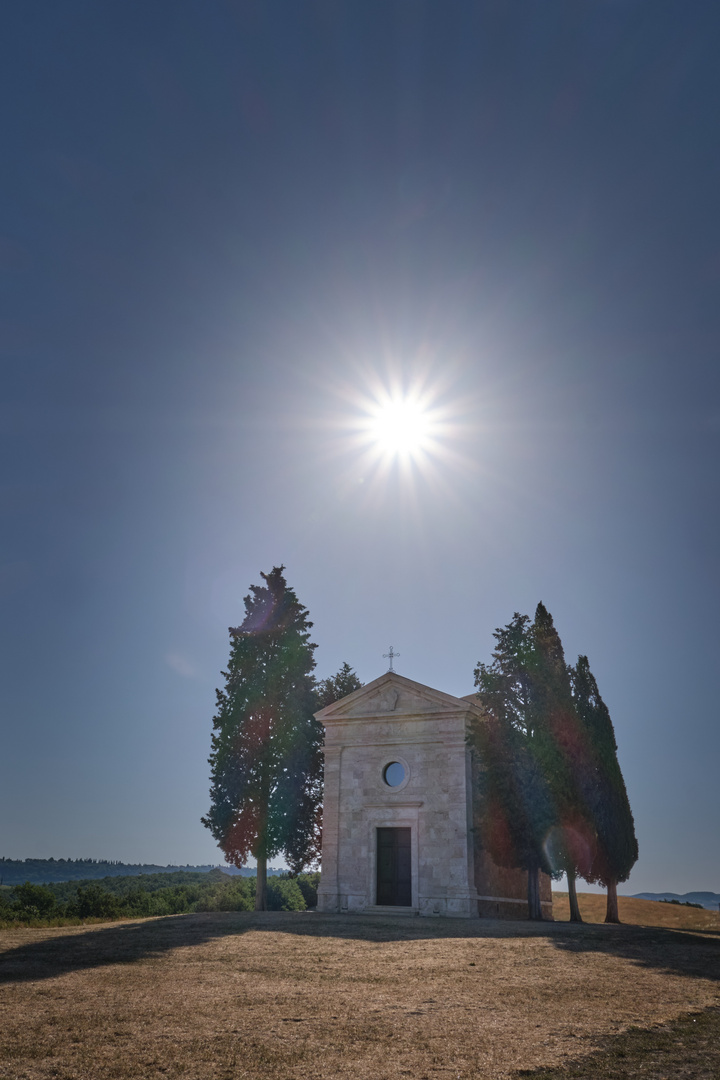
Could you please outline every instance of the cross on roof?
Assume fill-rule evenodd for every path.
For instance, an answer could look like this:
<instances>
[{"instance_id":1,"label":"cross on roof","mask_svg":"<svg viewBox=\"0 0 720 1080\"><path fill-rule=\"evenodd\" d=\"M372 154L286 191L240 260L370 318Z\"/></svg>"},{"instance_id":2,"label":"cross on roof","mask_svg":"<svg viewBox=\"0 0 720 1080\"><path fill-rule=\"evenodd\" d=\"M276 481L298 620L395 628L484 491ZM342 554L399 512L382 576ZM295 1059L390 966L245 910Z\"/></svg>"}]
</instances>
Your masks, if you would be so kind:
<instances>
[{"instance_id":1,"label":"cross on roof","mask_svg":"<svg viewBox=\"0 0 720 1080\"><path fill-rule=\"evenodd\" d=\"M395 652L393 647L391 644L388 654L383 654L383 658L389 658L390 662L388 670L390 672L394 672L393 663L393 659L401 654Z\"/></svg>"}]
</instances>

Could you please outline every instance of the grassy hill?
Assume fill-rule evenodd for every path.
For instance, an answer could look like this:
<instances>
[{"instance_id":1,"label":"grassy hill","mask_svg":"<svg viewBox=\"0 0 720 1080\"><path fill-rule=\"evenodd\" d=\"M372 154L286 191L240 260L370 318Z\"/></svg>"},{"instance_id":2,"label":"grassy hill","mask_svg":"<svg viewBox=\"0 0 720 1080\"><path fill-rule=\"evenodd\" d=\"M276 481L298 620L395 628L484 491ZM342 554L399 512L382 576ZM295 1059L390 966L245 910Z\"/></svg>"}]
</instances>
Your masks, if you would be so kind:
<instances>
[{"instance_id":1,"label":"grassy hill","mask_svg":"<svg viewBox=\"0 0 720 1080\"><path fill-rule=\"evenodd\" d=\"M720 933L720 912L661 902L620 896L618 900L620 918L623 923L630 925L686 930L713 930ZM581 915L587 923L604 923L606 907L606 898L604 894L579 893L578 898ZM569 905L567 893L553 891L553 908L555 920L569 920Z\"/></svg>"}]
</instances>

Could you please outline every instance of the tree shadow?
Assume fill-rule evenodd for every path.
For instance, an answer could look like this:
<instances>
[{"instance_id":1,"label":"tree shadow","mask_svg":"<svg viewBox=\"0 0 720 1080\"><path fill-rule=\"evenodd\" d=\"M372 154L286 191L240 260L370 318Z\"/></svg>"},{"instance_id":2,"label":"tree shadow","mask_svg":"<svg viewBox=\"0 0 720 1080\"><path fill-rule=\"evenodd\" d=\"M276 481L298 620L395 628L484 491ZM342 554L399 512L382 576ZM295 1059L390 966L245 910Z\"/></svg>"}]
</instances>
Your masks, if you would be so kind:
<instances>
[{"instance_id":1,"label":"tree shadow","mask_svg":"<svg viewBox=\"0 0 720 1080\"><path fill-rule=\"evenodd\" d=\"M176 949L200 946L218 939L256 931L373 942L396 942L435 939L492 939L548 938L556 949L573 953L604 953L644 966L687 977L720 980L720 936L713 932L684 931L623 925L487 920L475 920L362 915L320 915L313 912L222 912L172 916L89 927L58 935L45 936L45 931L29 931L43 937L0 951L0 984L50 979L72 972L159 958Z\"/></svg>"},{"instance_id":2,"label":"tree shadow","mask_svg":"<svg viewBox=\"0 0 720 1080\"><path fill-rule=\"evenodd\" d=\"M159 958L175 949L200 945L218 938L243 933L252 927L241 920L241 912L170 916L83 927L61 935L44 936L45 930L29 931L44 937L0 952L0 984L48 979L72 972L119 964L132 964L146 959Z\"/></svg>"},{"instance_id":3,"label":"tree shadow","mask_svg":"<svg viewBox=\"0 0 720 1080\"><path fill-rule=\"evenodd\" d=\"M579 927L580 933L560 934L553 937L553 943L559 950L574 953L601 953L631 961L641 967L652 968L676 975L720 981L720 934L713 930L684 930L628 925L585 924Z\"/></svg>"}]
</instances>

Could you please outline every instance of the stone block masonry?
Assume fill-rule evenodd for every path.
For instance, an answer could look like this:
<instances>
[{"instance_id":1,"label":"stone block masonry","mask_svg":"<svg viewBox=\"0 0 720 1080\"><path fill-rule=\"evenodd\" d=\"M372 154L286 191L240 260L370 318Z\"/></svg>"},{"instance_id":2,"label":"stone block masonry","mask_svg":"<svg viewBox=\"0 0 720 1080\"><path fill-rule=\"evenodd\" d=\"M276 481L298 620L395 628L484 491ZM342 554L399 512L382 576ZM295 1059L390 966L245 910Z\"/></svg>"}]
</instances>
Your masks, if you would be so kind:
<instances>
[{"instance_id":1,"label":"stone block masonry","mask_svg":"<svg viewBox=\"0 0 720 1080\"><path fill-rule=\"evenodd\" d=\"M315 714L325 727L325 784L321 880L317 897L320 912L369 912L469 918L486 917L527 918L526 874L496 868L483 852L474 825L473 761L466 740L468 722L479 711L472 695L459 699L391 672ZM549 878L541 886L546 917L553 917Z\"/></svg>"}]
</instances>

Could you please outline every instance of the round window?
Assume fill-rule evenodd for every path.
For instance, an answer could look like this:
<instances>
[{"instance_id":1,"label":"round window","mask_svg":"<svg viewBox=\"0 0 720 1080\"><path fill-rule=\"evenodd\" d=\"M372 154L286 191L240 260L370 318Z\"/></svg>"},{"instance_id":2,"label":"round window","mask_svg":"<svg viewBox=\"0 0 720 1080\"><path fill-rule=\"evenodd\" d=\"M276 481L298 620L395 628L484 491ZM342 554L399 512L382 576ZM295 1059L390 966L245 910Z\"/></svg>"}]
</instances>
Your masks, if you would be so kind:
<instances>
[{"instance_id":1,"label":"round window","mask_svg":"<svg viewBox=\"0 0 720 1080\"><path fill-rule=\"evenodd\" d=\"M391 787L398 787L403 781L406 775L405 768L400 762L391 762L385 768L383 772L383 778L386 784Z\"/></svg>"}]
</instances>

